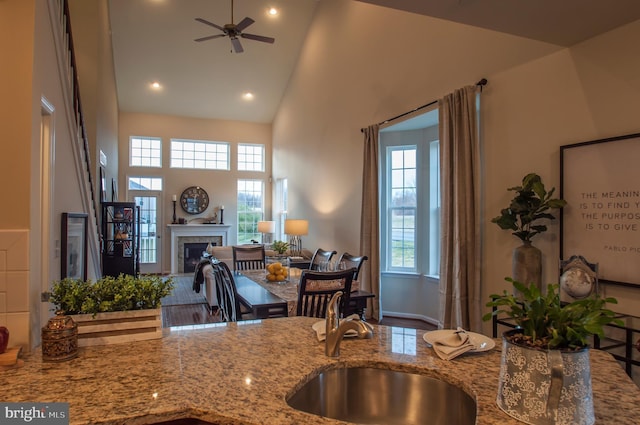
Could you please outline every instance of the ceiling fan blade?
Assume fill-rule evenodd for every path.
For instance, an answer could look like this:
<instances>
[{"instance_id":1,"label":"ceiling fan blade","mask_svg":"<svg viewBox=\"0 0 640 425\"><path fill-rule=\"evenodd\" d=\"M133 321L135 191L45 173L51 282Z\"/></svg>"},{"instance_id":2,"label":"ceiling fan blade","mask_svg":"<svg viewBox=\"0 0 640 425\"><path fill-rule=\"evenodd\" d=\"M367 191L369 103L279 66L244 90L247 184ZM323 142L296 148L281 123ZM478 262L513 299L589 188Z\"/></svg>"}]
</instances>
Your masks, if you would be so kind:
<instances>
[{"instance_id":1,"label":"ceiling fan blade","mask_svg":"<svg viewBox=\"0 0 640 425\"><path fill-rule=\"evenodd\" d=\"M230 39L234 49L235 53L241 53L244 51L239 39L234 37Z\"/></svg>"},{"instance_id":2,"label":"ceiling fan blade","mask_svg":"<svg viewBox=\"0 0 640 425\"><path fill-rule=\"evenodd\" d=\"M244 33L240 35L241 37L257 41L259 41L273 44L275 40L274 38L257 35Z\"/></svg>"},{"instance_id":3,"label":"ceiling fan blade","mask_svg":"<svg viewBox=\"0 0 640 425\"><path fill-rule=\"evenodd\" d=\"M195 20L202 23L213 27L218 29L222 31L224 31L224 28L218 25L201 18L195 18Z\"/></svg>"},{"instance_id":4,"label":"ceiling fan blade","mask_svg":"<svg viewBox=\"0 0 640 425\"><path fill-rule=\"evenodd\" d=\"M224 34L218 34L220 35L216 35L208 36L196 39L193 41L199 42L222 37L227 36Z\"/></svg>"},{"instance_id":5,"label":"ceiling fan blade","mask_svg":"<svg viewBox=\"0 0 640 425\"><path fill-rule=\"evenodd\" d=\"M242 31L249 26L255 22L254 20L248 17L245 17L241 22L236 25L236 30L238 31Z\"/></svg>"}]
</instances>

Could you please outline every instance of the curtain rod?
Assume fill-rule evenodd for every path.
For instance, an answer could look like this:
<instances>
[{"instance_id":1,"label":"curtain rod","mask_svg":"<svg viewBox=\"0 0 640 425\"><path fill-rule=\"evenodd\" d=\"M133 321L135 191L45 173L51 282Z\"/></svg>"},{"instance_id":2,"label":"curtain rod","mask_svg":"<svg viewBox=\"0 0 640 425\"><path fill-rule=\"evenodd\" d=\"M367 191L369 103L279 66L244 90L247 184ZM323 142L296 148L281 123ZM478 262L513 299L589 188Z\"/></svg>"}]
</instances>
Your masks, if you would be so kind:
<instances>
[{"instance_id":1,"label":"curtain rod","mask_svg":"<svg viewBox=\"0 0 640 425\"><path fill-rule=\"evenodd\" d=\"M420 106L410 111L401 114L378 123L378 125L382 125L398 119L415 112L433 105L439 101L436 100ZM486 78L482 78L481 80L475 84L481 88L488 83ZM364 132L365 128L361 128L361 132Z\"/></svg>"}]
</instances>

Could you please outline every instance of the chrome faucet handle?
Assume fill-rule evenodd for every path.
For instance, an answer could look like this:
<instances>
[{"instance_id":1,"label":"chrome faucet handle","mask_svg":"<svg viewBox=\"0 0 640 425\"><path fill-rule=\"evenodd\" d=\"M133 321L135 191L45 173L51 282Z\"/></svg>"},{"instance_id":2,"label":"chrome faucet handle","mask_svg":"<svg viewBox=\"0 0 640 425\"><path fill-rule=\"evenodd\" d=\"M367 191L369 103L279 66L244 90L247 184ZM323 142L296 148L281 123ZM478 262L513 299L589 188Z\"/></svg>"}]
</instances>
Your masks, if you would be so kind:
<instances>
[{"instance_id":1,"label":"chrome faucet handle","mask_svg":"<svg viewBox=\"0 0 640 425\"><path fill-rule=\"evenodd\" d=\"M357 318L351 319L339 320L339 301L342 295L342 291L338 291L332 297L327 308L326 323L325 354L330 357L338 357L340 353L340 344L346 332L350 330L356 331L356 336L361 339L372 338L373 332L373 327Z\"/></svg>"},{"instance_id":2,"label":"chrome faucet handle","mask_svg":"<svg viewBox=\"0 0 640 425\"><path fill-rule=\"evenodd\" d=\"M330 300L329 305L328 307L335 316L339 319L339 302L343 294L343 291L339 291L334 294Z\"/></svg>"},{"instance_id":3,"label":"chrome faucet handle","mask_svg":"<svg viewBox=\"0 0 640 425\"><path fill-rule=\"evenodd\" d=\"M339 324L339 301L342 296L342 291L339 291L334 294L330 300L327 308L326 317L326 335L338 328Z\"/></svg>"}]
</instances>

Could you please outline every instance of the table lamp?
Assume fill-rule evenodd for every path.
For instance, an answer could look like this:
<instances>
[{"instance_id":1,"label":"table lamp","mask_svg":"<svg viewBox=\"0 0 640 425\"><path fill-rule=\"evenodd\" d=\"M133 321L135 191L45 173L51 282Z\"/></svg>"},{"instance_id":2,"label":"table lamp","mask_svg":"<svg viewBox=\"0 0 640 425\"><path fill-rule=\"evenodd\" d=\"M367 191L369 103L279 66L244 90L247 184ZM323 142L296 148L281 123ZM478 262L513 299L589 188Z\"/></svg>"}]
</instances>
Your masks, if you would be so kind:
<instances>
[{"instance_id":1,"label":"table lamp","mask_svg":"<svg viewBox=\"0 0 640 425\"><path fill-rule=\"evenodd\" d=\"M257 228L258 232L263 234L262 242L266 244L271 243L271 236L275 231L275 221L258 221Z\"/></svg>"},{"instance_id":2,"label":"table lamp","mask_svg":"<svg viewBox=\"0 0 640 425\"><path fill-rule=\"evenodd\" d=\"M292 219L286 219L285 222L284 231L290 238L289 240L290 250L293 256L302 256L302 241L300 236L308 234L308 220Z\"/></svg>"}]
</instances>

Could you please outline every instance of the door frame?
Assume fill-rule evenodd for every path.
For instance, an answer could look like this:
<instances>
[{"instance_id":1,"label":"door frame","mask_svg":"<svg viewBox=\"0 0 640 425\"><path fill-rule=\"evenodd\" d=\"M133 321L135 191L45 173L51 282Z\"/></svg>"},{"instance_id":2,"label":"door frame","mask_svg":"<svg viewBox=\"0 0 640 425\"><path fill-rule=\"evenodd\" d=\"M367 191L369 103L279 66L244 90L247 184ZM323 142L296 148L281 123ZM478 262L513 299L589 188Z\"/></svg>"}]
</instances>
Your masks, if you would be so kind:
<instances>
[{"instance_id":1,"label":"door frame","mask_svg":"<svg viewBox=\"0 0 640 425\"><path fill-rule=\"evenodd\" d=\"M163 195L162 191L152 190L127 190L127 198L129 202L135 202L136 197L156 197L156 263L139 263L140 274L162 274L163 270L162 263L163 265L162 256L163 245L162 234L163 212L161 207L163 199ZM141 230L139 227L138 232L140 235L140 241L142 241ZM140 243L138 247L139 251L141 248ZM142 211L140 211L140 217L142 217Z\"/></svg>"}]
</instances>

